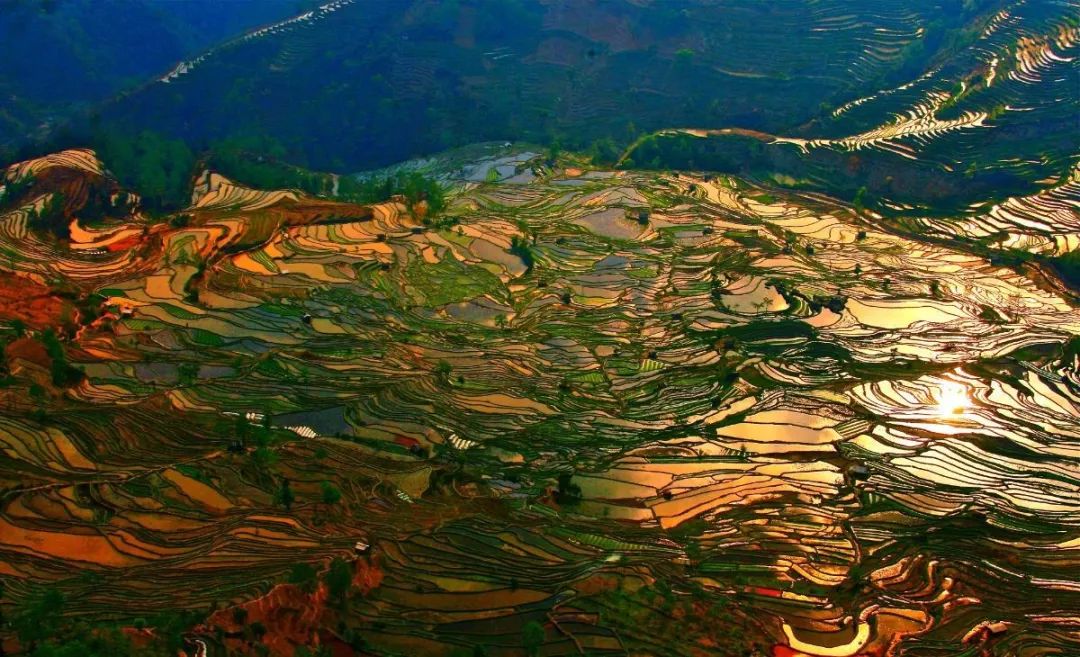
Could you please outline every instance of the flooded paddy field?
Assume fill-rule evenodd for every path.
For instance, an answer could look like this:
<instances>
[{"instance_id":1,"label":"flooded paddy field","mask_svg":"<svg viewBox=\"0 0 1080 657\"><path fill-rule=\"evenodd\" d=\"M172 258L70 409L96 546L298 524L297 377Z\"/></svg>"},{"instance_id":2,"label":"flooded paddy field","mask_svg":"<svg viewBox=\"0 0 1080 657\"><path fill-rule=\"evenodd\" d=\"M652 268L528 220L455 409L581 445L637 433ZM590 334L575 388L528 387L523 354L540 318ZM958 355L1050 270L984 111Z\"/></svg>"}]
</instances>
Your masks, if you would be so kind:
<instances>
[{"instance_id":1,"label":"flooded paddy field","mask_svg":"<svg viewBox=\"0 0 1080 657\"><path fill-rule=\"evenodd\" d=\"M280 648L319 638L333 647L361 638L370 654L446 654L483 645L490 655L522 655L528 628L542 627L541 655L1067 655L1080 649L1080 312L1064 289L1029 269L1014 269L946 243L881 228L870 215L820 195L767 190L728 176L589 171L579 162L548 165L530 152L449 167L450 207L433 219L395 202L363 207L243 187L213 173L201 178L185 224L73 229L70 250L35 236L21 210L0 217L0 246L20 277L98 294L105 313L65 341L68 359L87 376L65 392L47 385L47 362L28 347L7 357L37 388L2 389L0 573L16 601L46 581L66 592L72 614L134 616L181 604L206 618L193 634L216 650L248 651L228 608L241 604ZM322 568L333 557L348 557L353 579L347 606L326 606L324 592L284 583L298 562ZM92 153L72 151L23 165L98 173ZM1062 225L1078 220L1072 182L1056 219Z\"/></svg>"}]
</instances>

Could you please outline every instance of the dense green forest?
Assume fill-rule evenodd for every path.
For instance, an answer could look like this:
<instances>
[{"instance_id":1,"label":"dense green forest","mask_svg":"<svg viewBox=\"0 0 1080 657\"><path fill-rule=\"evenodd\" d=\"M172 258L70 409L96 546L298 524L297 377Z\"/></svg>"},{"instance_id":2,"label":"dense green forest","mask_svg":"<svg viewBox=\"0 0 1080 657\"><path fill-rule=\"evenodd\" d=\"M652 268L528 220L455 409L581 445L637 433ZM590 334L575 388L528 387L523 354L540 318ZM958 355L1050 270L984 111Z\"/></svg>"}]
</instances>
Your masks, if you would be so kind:
<instances>
[{"instance_id":1,"label":"dense green forest","mask_svg":"<svg viewBox=\"0 0 1080 657\"><path fill-rule=\"evenodd\" d=\"M712 4L694 1L641 4L624 1L551 5L523 0L424 3L419 1L352 3L298 26L213 52L190 71L166 83L151 84L100 109L103 125L153 129L186 142L194 151L243 135L272 136L282 148L276 157L310 169L345 172L376 168L470 143L507 140L562 144L570 150L594 152L600 160L611 160L640 134L671 126L736 126L775 132L801 129L847 99L920 74L946 52L966 45L998 2L994 0L945 0L901 11L892 3L870 0L860 9L867 19L840 30L829 27L848 16L850 0L832 0L816 5L736 0L719 17ZM865 51L881 31L899 35L880 45L894 55L867 59ZM805 48L813 48L820 56L804 58Z\"/></svg>"},{"instance_id":2,"label":"dense green forest","mask_svg":"<svg viewBox=\"0 0 1080 657\"><path fill-rule=\"evenodd\" d=\"M144 207L152 212L163 212L181 207L190 196L190 183L195 162L194 154L181 140L167 139L152 131L144 131L134 134L113 131L97 135L93 140L93 146L104 163L124 187L135 191L142 197Z\"/></svg>"},{"instance_id":3,"label":"dense green forest","mask_svg":"<svg viewBox=\"0 0 1080 657\"><path fill-rule=\"evenodd\" d=\"M444 191L437 181L420 173L403 171L385 175L359 177L339 176L335 187L335 175L310 171L278 159L284 155L282 147L272 139L244 137L224 140L198 153L193 152L182 140L167 138L156 132L146 130L133 134L111 131L97 133L88 140L108 171L116 177L123 187L141 195L143 209L154 215L177 211L188 204L191 194L191 181L198 168L207 167L245 185L261 189L298 189L313 195L332 196L340 200L362 203L381 202L399 194L411 204L426 201L429 213L437 213L444 208ZM57 205L54 200L41 213L43 218L60 214L50 210ZM105 214L105 210L91 208L86 214L95 218Z\"/></svg>"},{"instance_id":4,"label":"dense green forest","mask_svg":"<svg viewBox=\"0 0 1080 657\"><path fill-rule=\"evenodd\" d=\"M42 588L21 603L5 620L24 649L22 653L30 657L127 657L133 655L148 657L164 657L176 654L184 645L183 634L195 621L195 616L182 613L164 613L145 619L135 619L128 624L138 630L149 626L155 631L146 634L137 643L117 625L109 623L93 623L66 617L64 613L70 602L54 588Z\"/></svg>"}]
</instances>

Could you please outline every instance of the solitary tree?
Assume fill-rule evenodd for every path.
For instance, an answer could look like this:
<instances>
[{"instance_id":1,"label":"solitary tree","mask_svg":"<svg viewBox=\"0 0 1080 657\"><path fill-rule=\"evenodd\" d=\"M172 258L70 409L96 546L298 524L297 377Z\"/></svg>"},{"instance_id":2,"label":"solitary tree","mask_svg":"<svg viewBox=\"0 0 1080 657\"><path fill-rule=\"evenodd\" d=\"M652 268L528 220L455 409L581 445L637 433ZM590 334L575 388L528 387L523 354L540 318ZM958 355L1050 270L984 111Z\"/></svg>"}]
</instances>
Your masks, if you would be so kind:
<instances>
[{"instance_id":1,"label":"solitary tree","mask_svg":"<svg viewBox=\"0 0 1080 657\"><path fill-rule=\"evenodd\" d=\"M65 350L55 330L49 327L42 333L42 339L45 349L51 360L51 372L53 384L59 387L66 387L76 384L81 380L83 375L82 371L73 367L68 363Z\"/></svg>"},{"instance_id":2,"label":"solitary tree","mask_svg":"<svg viewBox=\"0 0 1080 657\"><path fill-rule=\"evenodd\" d=\"M451 373L453 368L449 362L445 360L439 360L435 366L434 372L440 379L447 379Z\"/></svg>"},{"instance_id":3,"label":"solitary tree","mask_svg":"<svg viewBox=\"0 0 1080 657\"><path fill-rule=\"evenodd\" d=\"M52 194L45 202L39 214L39 220L44 228L55 235L59 238L66 239L70 238L69 226L65 212L65 196L61 193Z\"/></svg>"},{"instance_id":4,"label":"solitary tree","mask_svg":"<svg viewBox=\"0 0 1080 657\"><path fill-rule=\"evenodd\" d=\"M525 649L529 657L536 657L539 653L540 648L544 642L546 633L543 626L539 623L535 621L531 621L523 627L522 634L522 638Z\"/></svg>"},{"instance_id":5,"label":"solitary tree","mask_svg":"<svg viewBox=\"0 0 1080 657\"><path fill-rule=\"evenodd\" d=\"M188 362L179 365L178 370L178 374L181 385L188 386L194 382L198 375L199 368L197 364Z\"/></svg>"},{"instance_id":6,"label":"solitary tree","mask_svg":"<svg viewBox=\"0 0 1080 657\"><path fill-rule=\"evenodd\" d=\"M853 205L856 211L861 214L865 210L865 206L868 192L867 188L864 186L858 189L853 200Z\"/></svg>"},{"instance_id":7,"label":"solitary tree","mask_svg":"<svg viewBox=\"0 0 1080 657\"><path fill-rule=\"evenodd\" d=\"M250 425L245 415L241 414L236 417L234 424L234 430L235 436L241 445L245 446L250 433Z\"/></svg>"},{"instance_id":8,"label":"solitary tree","mask_svg":"<svg viewBox=\"0 0 1080 657\"><path fill-rule=\"evenodd\" d=\"M324 481L321 485L321 497L324 504L331 505L335 504L341 500L341 491L334 486L330 482Z\"/></svg>"},{"instance_id":9,"label":"solitary tree","mask_svg":"<svg viewBox=\"0 0 1080 657\"><path fill-rule=\"evenodd\" d=\"M331 598L338 602L339 604L344 605L347 600L347 595L352 585L353 571L348 563L339 557L333 559L325 576L324 580Z\"/></svg>"},{"instance_id":10,"label":"solitary tree","mask_svg":"<svg viewBox=\"0 0 1080 657\"><path fill-rule=\"evenodd\" d=\"M577 503L581 500L582 494L580 486L572 482L572 475L569 473L561 473L558 477L558 485L555 496L558 503L564 505L572 505Z\"/></svg>"},{"instance_id":11,"label":"solitary tree","mask_svg":"<svg viewBox=\"0 0 1080 657\"><path fill-rule=\"evenodd\" d=\"M307 593L311 593L314 589L318 579L317 573L314 567L305 563L297 563L291 568L288 578L288 582L297 586Z\"/></svg>"},{"instance_id":12,"label":"solitary tree","mask_svg":"<svg viewBox=\"0 0 1080 657\"><path fill-rule=\"evenodd\" d=\"M287 511L291 510L291 507L295 500L295 496L291 489L289 479L283 478L279 489L277 493L277 499Z\"/></svg>"}]
</instances>

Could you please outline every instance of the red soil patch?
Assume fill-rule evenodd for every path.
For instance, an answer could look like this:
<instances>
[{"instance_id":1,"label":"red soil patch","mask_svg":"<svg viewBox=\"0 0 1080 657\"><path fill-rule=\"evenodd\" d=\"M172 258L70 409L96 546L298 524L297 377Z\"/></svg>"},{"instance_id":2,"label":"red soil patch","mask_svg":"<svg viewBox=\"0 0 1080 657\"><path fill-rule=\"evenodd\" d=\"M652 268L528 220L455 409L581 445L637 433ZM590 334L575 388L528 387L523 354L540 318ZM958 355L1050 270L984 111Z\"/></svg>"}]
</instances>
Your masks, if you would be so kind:
<instances>
[{"instance_id":1,"label":"red soil patch","mask_svg":"<svg viewBox=\"0 0 1080 657\"><path fill-rule=\"evenodd\" d=\"M58 326L64 317L75 317L77 313L72 305L64 300L52 295L50 289L29 279L7 273L0 273L0 319L8 321L17 319L22 320L29 328L37 330Z\"/></svg>"},{"instance_id":2,"label":"red soil patch","mask_svg":"<svg viewBox=\"0 0 1080 657\"><path fill-rule=\"evenodd\" d=\"M131 642L133 647L138 648L146 648L150 646L153 641L157 638L152 628L146 628L140 629L132 627L125 627L120 630Z\"/></svg>"},{"instance_id":3,"label":"red soil patch","mask_svg":"<svg viewBox=\"0 0 1080 657\"><path fill-rule=\"evenodd\" d=\"M9 361L19 360L23 360L45 368L49 368L52 362L43 345L38 341L31 338L21 338L10 343L5 350Z\"/></svg>"},{"instance_id":4,"label":"red soil patch","mask_svg":"<svg viewBox=\"0 0 1080 657\"><path fill-rule=\"evenodd\" d=\"M235 619L234 610L240 608L247 612L245 623L249 626L257 621L268 630L261 640L273 656L291 657L298 645L317 645L319 628L327 621L326 588L320 585L312 594L307 594L297 586L290 584L282 584L275 587L266 595L233 608L217 611L207 621L208 627L219 627L227 633L239 633L244 629ZM226 639L226 647L241 652L248 646L244 639Z\"/></svg>"},{"instance_id":5,"label":"red soil patch","mask_svg":"<svg viewBox=\"0 0 1080 657\"><path fill-rule=\"evenodd\" d=\"M367 595L370 591L380 586L384 576L383 570L379 567L375 559L370 561L362 560L356 561L354 565L355 573L353 580L353 586L361 591L362 595Z\"/></svg>"},{"instance_id":6,"label":"red soil patch","mask_svg":"<svg viewBox=\"0 0 1080 657\"><path fill-rule=\"evenodd\" d=\"M397 444L409 448L420 445L419 441L413 438L405 436L399 434L395 436L394 441Z\"/></svg>"},{"instance_id":7,"label":"red soil patch","mask_svg":"<svg viewBox=\"0 0 1080 657\"><path fill-rule=\"evenodd\" d=\"M143 235L133 235L131 236L111 243L106 246L108 251L126 251L136 248L142 244L143 240Z\"/></svg>"},{"instance_id":8,"label":"red soil patch","mask_svg":"<svg viewBox=\"0 0 1080 657\"><path fill-rule=\"evenodd\" d=\"M328 589L320 583L310 595L294 584L279 584L264 596L231 608L220 610L211 615L202 630L209 632L218 627L229 634L243 632L243 626L235 621L234 609L240 608L246 611L245 625L250 626L257 621L267 629L261 643L266 646L271 657L293 657L297 646L327 646L333 655L352 656L354 651L325 629L335 626L338 613L328 605ZM365 595L382 583L383 573L377 563L360 559L353 563L354 570L353 585L355 592ZM245 639L237 637L225 639L226 648L236 652L230 654L257 654L256 647Z\"/></svg>"}]
</instances>

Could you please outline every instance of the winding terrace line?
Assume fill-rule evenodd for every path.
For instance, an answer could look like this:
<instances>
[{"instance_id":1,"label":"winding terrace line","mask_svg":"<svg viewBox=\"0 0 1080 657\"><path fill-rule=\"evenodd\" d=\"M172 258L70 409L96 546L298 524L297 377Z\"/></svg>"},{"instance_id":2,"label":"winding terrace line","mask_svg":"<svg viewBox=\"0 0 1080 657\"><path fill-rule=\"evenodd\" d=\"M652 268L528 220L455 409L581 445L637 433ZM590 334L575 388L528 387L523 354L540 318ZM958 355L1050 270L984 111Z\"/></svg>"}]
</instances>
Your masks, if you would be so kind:
<instances>
[{"instance_id":1,"label":"winding terrace line","mask_svg":"<svg viewBox=\"0 0 1080 657\"><path fill-rule=\"evenodd\" d=\"M616 162L615 167L621 166L634 150L646 141L652 138L682 134L703 138L726 135L733 135L750 137L766 143L776 143L783 138L772 134L750 129L738 128L705 129L691 128L667 128L640 136L628 146Z\"/></svg>"}]
</instances>

